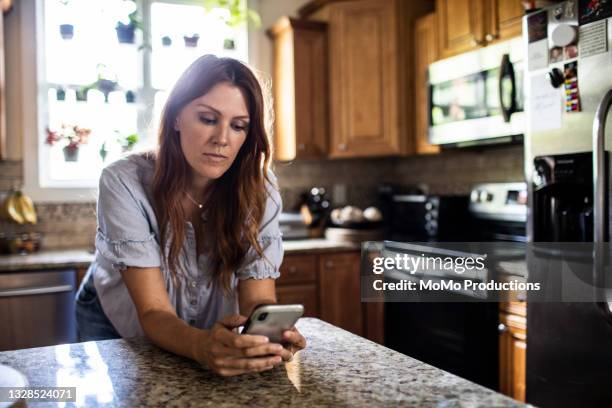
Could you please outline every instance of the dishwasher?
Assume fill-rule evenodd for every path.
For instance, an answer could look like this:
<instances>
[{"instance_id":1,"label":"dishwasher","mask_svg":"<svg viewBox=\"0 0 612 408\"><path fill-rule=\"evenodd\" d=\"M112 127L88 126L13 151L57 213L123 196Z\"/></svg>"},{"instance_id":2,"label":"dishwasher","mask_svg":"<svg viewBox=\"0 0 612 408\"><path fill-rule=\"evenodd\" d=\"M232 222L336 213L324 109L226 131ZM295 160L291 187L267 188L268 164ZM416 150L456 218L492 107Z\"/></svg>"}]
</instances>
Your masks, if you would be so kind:
<instances>
[{"instance_id":1,"label":"dishwasher","mask_svg":"<svg viewBox=\"0 0 612 408\"><path fill-rule=\"evenodd\" d=\"M67 343L73 343L77 341L74 299L76 291L76 272L72 268L67 270L4 272L0 274L0 351L46 346Z\"/></svg>"}]
</instances>

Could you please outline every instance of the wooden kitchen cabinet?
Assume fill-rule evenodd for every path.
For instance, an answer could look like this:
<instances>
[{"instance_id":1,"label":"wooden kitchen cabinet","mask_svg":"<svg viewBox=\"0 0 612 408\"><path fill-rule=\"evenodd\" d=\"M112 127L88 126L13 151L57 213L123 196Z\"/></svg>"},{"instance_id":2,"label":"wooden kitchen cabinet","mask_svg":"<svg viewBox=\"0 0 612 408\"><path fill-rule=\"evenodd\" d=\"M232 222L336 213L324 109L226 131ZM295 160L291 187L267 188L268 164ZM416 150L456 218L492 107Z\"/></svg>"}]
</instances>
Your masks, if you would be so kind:
<instances>
[{"instance_id":1,"label":"wooden kitchen cabinet","mask_svg":"<svg viewBox=\"0 0 612 408\"><path fill-rule=\"evenodd\" d=\"M320 271L319 275L320 289L321 319L358 335L363 335L363 323L360 284L359 253L340 253L320 255Z\"/></svg>"},{"instance_id":2,"label":"wooden kitchen cabinet","mask_svg":"<svg viewBox=\"0 0 612 408\"><path fill-rule=\"evenodd\" d=\"M327 41L327 27L325 23L301 20L283 17L266 32L273 42L273 87L275 116L274 133L275 159L285 161L300 158L321 158L327 155L328 136Z\"/></svg>"},{"instance_id":3,"label":"wooden kitchen cabinet","mask_svg":"<svg viewBox=\"0 0 612 408\"><path fill-rule=\"evenodd\" d=\"M383 0L375 1L365 0L361 1L334 3L330 7L329 36L330 56L331 137L330 157L362 157L400 154L402 150L398 120L398 57L400 52L396 35L398 20L395 10L395 0Z\"/></svg>"},{"instance_id":4,"label":"wooden kitchen cabinet","mask_svg":"<svg viewBox=\"0 0 612 408\"><path fill-rule=\"evenodd\" d=\"M508 39L521 34L522 28L521 21L524 11L521 0L436 0L436 12L438 28L438 39L440 58L446 58L484 46L495 41Z\"/></svg>"},{"instance_id":5,"label":"wooden kitchen cabinet","mask_svg":"<svg viewBox=\"0 0 612 408\"><path fill-rule=\"evenodd\" d=\"M499 325L499 382L500 392L520 401L525 401L526 377L526 339L527 335L526 316L526 303L512 302L500 304Z\"/></svg>"},{"instance_id":6,"label":"wooden kitchen cabinet","mask_svg":"<svg viewBox=\"0 0 612 408\"><path fill-rule=\"evenodd\" d=\"M317 286L318 282L318 267L316 255L287 255L284 260L280 268L281 275L276 282L277 302L283 304L303 304L305 309L305 316L310 317L319 317L319 303Z\"/></svg>"},{"instance_id":7,"label":"wooden kitchen cabinet","mask_svg":"<svg viewBox=\"0 0 612 408\"><path fill-rule=\"evenodd\" d=\"M428 138L429 124L429 91L427 70L429 65L435 61L438 57L436 25L435 13L431 13L416 20L414 28L415 32L414 36L415 68L415 145L416 153L421 154L429 154L438 153L440 150L438 146L430 144Z\"/></svg>"},{"instance_id":8,"label":"wooden kitchen cabinet","mask_svg":"<svg viewBox=\"0 0 612 408\"><path fill-rule=\"evenodd\" d=\"M520 0L487 0L487 7L486 9L489 27L484 39L489 43L496 40L505 40L522 35L522 18L524 15L524 8Z\"/></svg>"}]
</instances>

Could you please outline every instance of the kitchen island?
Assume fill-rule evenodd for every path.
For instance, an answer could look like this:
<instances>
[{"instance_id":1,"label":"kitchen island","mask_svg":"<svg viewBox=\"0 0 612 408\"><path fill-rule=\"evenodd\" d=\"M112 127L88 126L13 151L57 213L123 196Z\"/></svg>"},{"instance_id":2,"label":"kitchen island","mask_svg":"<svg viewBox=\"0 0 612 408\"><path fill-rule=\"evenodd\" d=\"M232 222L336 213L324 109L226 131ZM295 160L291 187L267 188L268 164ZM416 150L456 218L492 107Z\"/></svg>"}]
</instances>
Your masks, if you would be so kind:
<instances>
[{"instance_id":1,"label":"kitchen island","mask_svg":"<svg viewBox=\"0 0 612 408\"><path fill-rule=\"evenodd\" d=\"M228 378L220 377L189 360L163 351L143 338L100 341L3 352L0 353L0 364L8 365L22 372L31 386L76 386L76 406L174 406L178 407L195 406L315 406L396 406L441 407L516 407L525 405L517 401L362 338L317 319L303 318L297 325L308 341L308 348L296 354L292 361L267 372Z\"/></svg>"}]
</instances>

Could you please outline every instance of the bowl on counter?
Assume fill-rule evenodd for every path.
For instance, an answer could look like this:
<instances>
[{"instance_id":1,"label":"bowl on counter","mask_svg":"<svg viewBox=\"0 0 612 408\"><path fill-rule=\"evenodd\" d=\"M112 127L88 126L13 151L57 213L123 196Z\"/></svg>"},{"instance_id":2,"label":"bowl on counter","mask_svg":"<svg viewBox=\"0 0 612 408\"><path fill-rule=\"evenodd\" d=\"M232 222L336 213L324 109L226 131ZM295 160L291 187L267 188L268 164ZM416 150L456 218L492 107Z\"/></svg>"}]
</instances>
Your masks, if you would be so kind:
<instances>
[{"instance_id":1,"label":"bowl on counter","mask_svg":"<svg viewBox=\"0 0 612 408\"><path fill-rule=\"evenodd\" d=\"M39 232L0 233L0 254L6 255L9 254L22 254L24 255L36 252L41 249L43 234Z\"/></svg>"}]
</instances>

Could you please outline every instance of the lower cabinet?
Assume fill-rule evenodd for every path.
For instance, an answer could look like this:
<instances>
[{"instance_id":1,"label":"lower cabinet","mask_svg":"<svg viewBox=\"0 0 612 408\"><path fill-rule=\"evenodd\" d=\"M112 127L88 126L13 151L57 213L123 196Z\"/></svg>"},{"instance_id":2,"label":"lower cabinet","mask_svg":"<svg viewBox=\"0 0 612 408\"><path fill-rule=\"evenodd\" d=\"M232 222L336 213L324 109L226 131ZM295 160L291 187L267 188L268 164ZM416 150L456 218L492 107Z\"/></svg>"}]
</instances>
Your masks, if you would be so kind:
<instances>
[{"instance_id":1,"label":"lower cabinet","mask_svg":"<svg viewBox=\"0 0 612 408\"><path fill-rule=\"evenodd\" d=\"M321 319L342 328L362 336L363 332L363 326L362 307L360 291L360 253L346 253L340 254L321 255L319 259L319 279L320 285Z\"/></svg>"},{"instance_id":2,"label":"lower cabinet","mask_svg":"<svg viewBox=\"0 0 612 408\"><path fill-rule=\"evenodd\" d=\"M305 307L305 316L315 317L381 344L383 343L383 314L384 308L382 303L361 303L360 284L360 252L356 251L319 254L292 254L286 255L281 268L281 277L276 281L277 299L279 303L302 303Z\"/></svg>"},{"instance_id":3,"label":"lower cabinet","mask_svg":"<svg viewBox=\"0 0 612 408\"><path fill-rule=\"evenodd\" d=\"M527 335L526 318L526 303L510 302L501 304L499 318L499 344L500 392L520 401L525 401L526 369L526 339Z\"/></svg>"}]
</instances>

